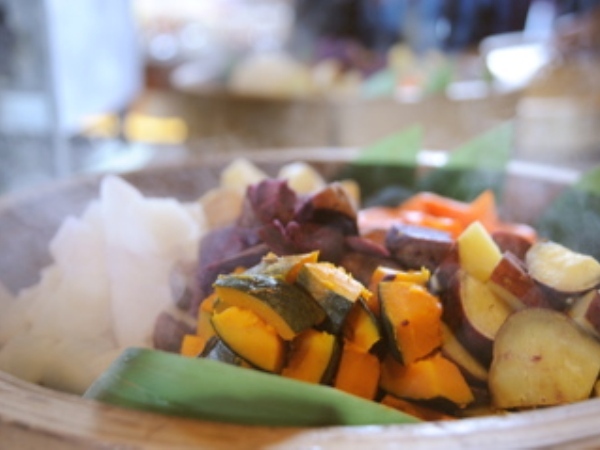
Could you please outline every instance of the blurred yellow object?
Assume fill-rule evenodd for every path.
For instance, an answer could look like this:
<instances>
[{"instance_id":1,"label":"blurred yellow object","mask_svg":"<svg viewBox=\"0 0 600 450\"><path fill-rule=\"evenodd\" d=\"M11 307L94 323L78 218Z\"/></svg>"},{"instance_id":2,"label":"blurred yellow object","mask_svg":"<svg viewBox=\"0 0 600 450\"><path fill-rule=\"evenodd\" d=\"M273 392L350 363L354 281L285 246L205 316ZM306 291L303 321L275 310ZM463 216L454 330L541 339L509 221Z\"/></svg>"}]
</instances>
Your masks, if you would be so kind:
<instances>
[{"instance_id":1,"label":"blurred yellow object","mask_svg":"<svg viewBox=\"0 0 600 450\"><path fill-rule=\"evenodd\" d=\"M130 140L150 143L171 144L176 144L184 142L187 138L188 132L186 124L182 119L174 117L152 117L137 113L131 113L126 117L124 127L126 137Z\"/></svg>"},{"instance_id":2,"label":"blurred yellow object","mask_svg":"<svg viewBox=\"0 0 600 450\"><path fill-rule=\"evenodd\" d=\"M188 129L184 120L176 117L158 117L150 116L135 112L128 113L121 125L118 115L110 114L89 117L85 119L84 135L99 138L113 138L119 135L119 128L123 125L123 134L128 140L132 141L156 144L179 144L185 142L188 136Z\"/></svg>"}]
</instances>

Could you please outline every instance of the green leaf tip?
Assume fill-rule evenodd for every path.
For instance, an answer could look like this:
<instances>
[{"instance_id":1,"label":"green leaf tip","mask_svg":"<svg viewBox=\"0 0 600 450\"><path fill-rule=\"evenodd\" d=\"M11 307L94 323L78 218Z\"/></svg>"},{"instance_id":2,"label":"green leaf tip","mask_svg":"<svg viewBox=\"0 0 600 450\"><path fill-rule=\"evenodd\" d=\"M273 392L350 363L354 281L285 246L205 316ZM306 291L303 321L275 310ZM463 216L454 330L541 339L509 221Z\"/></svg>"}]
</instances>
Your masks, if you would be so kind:
<instances>
[{"instance_id":1,"label":"green leaf tip","mask_svg":"<svg viewBox=\"0 0 600 450\"><path fill-rule=\"evenodd\" d=\"M514 134L514 127L513 123L509 121L495 127L477 136L450 152L448 160L444 168L453 169L492 170L504 171L512 153Z\"/></svg>"},{"instance_id":2,"label":"green leaf tip","mask_svg":"<svg viewBox=\"0 0 600 450\"><path fill-rule=\"evenodd\" d=\"M374 143L364 148L354 162L358 164L369 164L402 165L412 167L417 167L417 157L419 152L422 148L423 136L423 128L417 124L404 130L385 137Z\"/></svg>"}]
</instances>

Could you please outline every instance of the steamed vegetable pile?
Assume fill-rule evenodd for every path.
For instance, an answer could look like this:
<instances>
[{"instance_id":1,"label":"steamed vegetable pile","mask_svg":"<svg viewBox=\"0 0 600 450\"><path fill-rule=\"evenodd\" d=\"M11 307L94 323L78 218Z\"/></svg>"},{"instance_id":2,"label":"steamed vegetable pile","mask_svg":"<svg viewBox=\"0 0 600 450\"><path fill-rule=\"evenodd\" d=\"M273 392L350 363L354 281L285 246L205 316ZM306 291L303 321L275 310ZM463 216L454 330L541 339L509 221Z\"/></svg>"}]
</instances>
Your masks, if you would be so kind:
<instances>
[{"instance_id":1,"label":"steamed vegetable pile","mask_svg":"<svg viewBox=\"0 0 600 450\"><path fill-rule=\"evenodd\" d=\"M303 164L286 165L273 179L245 161L235 161L221 175L221 186L203 195L198 202L185 204L172 199L147 198L123 180L112 176L103 180L99 199L90 204L81 217L66 219L50 246L53 263L42 272L40 283L13 296L0 288L0 369L32 382L120 405L214 420L280 425L402 423L417 420L440 420L572 403L600 395L600 263L594 258L543 238L527 225L502 222L492 190L484 190L468 203L424 191L394 206L360 209L358 184L347 181L328 184L311 168Z\"/></svg>"},{"instance_id":2,"label":"steamed vegetable pile","mask_svg":"<svg viewBox=\"0 0 600 450\"><path fill-rule=\"evenodd\" d=\"M434 420L571 403L597 395L600 369L600 264L593 258L539 237L527 225L504 223L498 218L494 195L487 190L469 204L430 193L419 193L396 207L377 207L358 211L354 197L340 183L332 183L309 195L298 195L284 180L268 179L249 186L238 218L232 224L215 229L203 236L195 289L186 307L198 317L196 330L179 333L177 351L186 356L205 358L315 384L321 384L396 408L425 420Z\"/></svg>"}]
</instances>

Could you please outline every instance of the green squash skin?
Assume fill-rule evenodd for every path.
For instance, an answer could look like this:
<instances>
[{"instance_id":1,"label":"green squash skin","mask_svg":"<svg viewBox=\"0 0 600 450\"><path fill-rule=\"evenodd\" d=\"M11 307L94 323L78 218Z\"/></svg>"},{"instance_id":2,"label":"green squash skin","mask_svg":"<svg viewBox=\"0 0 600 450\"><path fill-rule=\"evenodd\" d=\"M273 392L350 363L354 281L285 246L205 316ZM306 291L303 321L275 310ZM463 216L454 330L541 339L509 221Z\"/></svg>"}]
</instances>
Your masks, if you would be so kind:
<instances>
[{"instance_id":1,"label":"green squash skin","mask_svg":"<svg viewBox=\"0 0 600 450\"><path fill-rule=\"evenodd\" d=\"M312 253L307 254L289 255L273 257L265 256L259 264L250 268L243 273L246 275L263 275L280 278L285 280L291 270L303 261L310 259Z\"/></svg>"},{"instance_id":2,"label":"green squash skin","mask_svg":"<svg viewBox=\"0 0 600 450\"><path fill-rule=\"evenodd\" d=\"M208 341L204 350L199 357L218 361L236 366L241 366L248 365L250 364L238 355L232 350L217 336L213 336Z\"/></svg>"},{"instance_id":3,"label":"green squash skin","mask_svg":"<svg viewBox=\"0 0 600 450\"><path fill-rule=\"evenodd\" d=\"M360 297L358 301L359 306L366 315L371 325L373 331L378 338L374 341L373 347L377 346L378 343L384 339L383 332L380 325L380 322L371 309L367 305L363 297Z\"/></svg>"},{"instance_id":4,"label":"green squash skin","mask_svg":"<svg viewBox=\"0 0 600 450\"><path fill-rule=\"evenodd\" d=\"M245 293L264 303L287 323L290 328L297 334L322 322L326 319L326 314L322 307L306 292L295 285L290 284L278 277L256 274L240 274L236 275L221 275L213 285L237 290ZM227 305L236 306L234 302L226 301Z\"/></svg>"},{"instance_id":5,"label":"green squash skin","mask_svg":"<svg viewBox=\"0 0 600 450\"><path fill-rule=\"evenodd\" d=\"M302 269L299 273L296 283L306 290L318 303L326 313L327 317L327 321L323 323L323 329L332 334L339 335L343 328L346 317L354 305L354 300L345 297L328 288L312 273L308 270Z\"/></svg>"},{"instance_id":6,"label":"green squash skin","mask_svg":"<svg viewBox=\"0 0 600 450\"><path fill-rule=\"evenodd\" d=\"M337 337L334 341L331 359L330 357L329 363L320 381L321 384L332 385L333 381L338 369L341 358L343 346L341 340Z\"/></svg>"},{"instance_id":7,"label":"green squash skin","mask_svg":"<svg viewBox=\"0 0 600 450\"><path fill-rule=\"evenodd\" d=\"M383 335L387 344L387 348L394 359L403 364L403 356L396 337L395 327L388 315L386 308L386 299L383 291L379 289L378 293L380 301L381 315L381 320Z\"/></svg>"}]
</instances>

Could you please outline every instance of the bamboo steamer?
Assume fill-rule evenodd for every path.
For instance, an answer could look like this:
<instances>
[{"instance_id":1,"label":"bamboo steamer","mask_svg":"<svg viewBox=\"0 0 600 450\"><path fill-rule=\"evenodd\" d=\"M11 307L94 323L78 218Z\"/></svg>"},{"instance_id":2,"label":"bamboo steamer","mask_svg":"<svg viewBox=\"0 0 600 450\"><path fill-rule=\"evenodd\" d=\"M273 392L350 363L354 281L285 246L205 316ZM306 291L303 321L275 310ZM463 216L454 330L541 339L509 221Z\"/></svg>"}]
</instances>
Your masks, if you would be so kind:
<instances>
[{"instance_id":1,"label":"bamboo steamer","mask_svg":"<svg viewBox=\"0 0 600 450\"><path fill-rule=\"evenodd\" d=\"M180 418L113 407L25 382L0 371L0 449L162 449L188 448L291 449L425 448L429 449L512 448L600 448L600 398L570 405L519 413L413 425L309 428L243 426ZM72 179L35 191L0 199L0 279L10 289L16 291L35 282L40 269L50 262L47 245L63 218L70 214L79 214L88 202L97 196L100 175ZM166 165L122 175L147 195L176 197L182 200L192 200L218 182L220 171L234 155L228 154L220 157L198 158L185 164ZM505 201L511 219L529 221L577 175L568 171L547 172L536 166L513 164L510 168ZM338 149L301 149L297 151L264 151L248 156L269 173L274 173L281 164L301 159L309 162L327 176L355 153Z\"/></svg>"}]
</instances>

